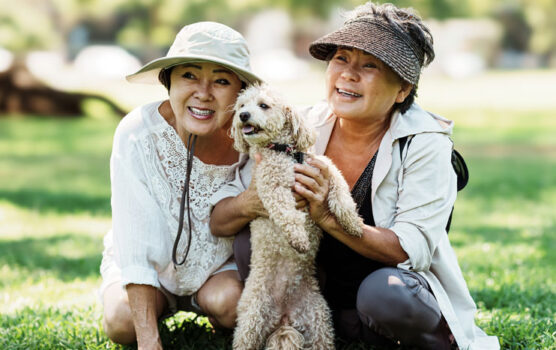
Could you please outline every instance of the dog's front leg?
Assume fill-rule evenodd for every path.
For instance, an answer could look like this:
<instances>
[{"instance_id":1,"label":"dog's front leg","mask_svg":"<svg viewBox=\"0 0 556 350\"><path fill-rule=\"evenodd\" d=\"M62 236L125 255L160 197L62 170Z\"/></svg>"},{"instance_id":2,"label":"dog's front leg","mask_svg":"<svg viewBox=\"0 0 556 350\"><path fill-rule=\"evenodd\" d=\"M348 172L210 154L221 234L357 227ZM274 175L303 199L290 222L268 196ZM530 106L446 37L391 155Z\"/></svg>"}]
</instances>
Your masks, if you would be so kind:
<instances>
[{"instance_id":1,"label":"dog's front leg","mask_svg":"<svg viewBox=\"0 0 556 350\"><path fill-rule=\"evenodd\" d=\"M318 156L317 158L325 163L328 167L330 177L329 180L329 191L327 200L330 211L336 218L338 222L344 229L347 233L354 236L361 237L363 230L363 220L358 214L356 205L350 193L348 185L340 171L332 162L330 159L324 156Z\"/></svg>"},{"instance_id":2,"label":"dog's front leg","mask_svg":"<svg viewBox=\"0 0 556 350\"><path fill-rule=\"evenodd\" d=\"M310 243L307 231L305 229L306 213L296 209L296 202L291 189L294 179L293 169L291 163L281 164L264 159L257 167L255 178L258 195L269 215L270 220L280 228L290 245L299 252L303 253L308 251L310 247Z\"/></svg>"}]
</instances>

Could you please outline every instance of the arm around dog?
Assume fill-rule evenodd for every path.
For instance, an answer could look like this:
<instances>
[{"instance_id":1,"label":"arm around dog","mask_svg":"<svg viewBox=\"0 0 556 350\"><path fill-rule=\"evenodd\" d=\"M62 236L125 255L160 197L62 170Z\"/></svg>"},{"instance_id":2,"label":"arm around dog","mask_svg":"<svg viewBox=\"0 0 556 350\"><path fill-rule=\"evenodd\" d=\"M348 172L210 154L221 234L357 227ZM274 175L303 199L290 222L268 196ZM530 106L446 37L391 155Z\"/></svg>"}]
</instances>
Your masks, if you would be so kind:
<instances>
[{"instance_id":1,"label":"arm around dog","mask_svg":"<svg viewBox=\"0 0 556 350\"><path fill-rule=\"evenodd\" d=\"M210 223L210 229L213 235L222 237L235 235L238 232L251 221L260 216L268 217L268 215L261 202L257 193L253 182L247 190L235 197L231 197L225 198L216 204L211 214Z\"/></svg>"},{"instance_id":2,"label":"arm around dog","mask_svg":"<svg viewBox=\"0 0 556 350\"><path fill-rule=\"evenodd\" d=\"M352 235L348 235L329 209L327 201L330 183L329 174L326 164L317 159L308 159L309 165L301 165L299 164L295 166L296 176L296 183L294 189L300 195L306 198L309 203L310 214L314 221L326 232L363 256L394 266L407 260L408 256L401 246L399 240L394 232L388 229L365 225L364 224L362 237L357 237Z\"/></svg>"},{"instance_id":3,"label":"arm around dog","mask_svg":"<svg viewBox=\"0 0 556 350\"><path fill-rule=\"evenodd\" d=\"M217 202L214 206L210 219L210 229L213 235L221 237L230 236L234 235L250 222L258 217L268 217L268 213L259 199L255 183L251 182L246 190L234 197L227 197ZM300 209L308 205L307 199L294 192L294 196L296 200L296 208ZM254 154L255 164L259 164L263 157L259 154Z\"/></svg>"},{"instance_id":4,"label":"arm around dog","mask_svg":"<svg viewBox=\"0 0 556 350\"><path fill-rule=\"evenodd\" d=\"M250 222L259 216L268 217L268 214L258 196L255 184L252 180L246 190L233 197L228 197L223 199L216 203L212 211L209 224L213 235L221 237L230 236L234 235ZM260 163L261 159L260 154L255 154L254 159L254 166Z\"/></svg>"}]
</instances>

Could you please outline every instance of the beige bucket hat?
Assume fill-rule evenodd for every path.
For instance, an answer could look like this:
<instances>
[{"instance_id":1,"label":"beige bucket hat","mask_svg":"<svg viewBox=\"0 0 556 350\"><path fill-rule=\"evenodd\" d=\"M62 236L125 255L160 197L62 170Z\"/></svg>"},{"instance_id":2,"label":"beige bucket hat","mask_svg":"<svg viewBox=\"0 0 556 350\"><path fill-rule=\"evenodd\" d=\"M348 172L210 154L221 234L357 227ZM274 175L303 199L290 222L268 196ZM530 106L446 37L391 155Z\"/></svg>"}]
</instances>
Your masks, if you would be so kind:
<instances>
[{"instance_id":1,"label":"beige bucket hat","mask_svg":"<svg viewBox=\"0 0 556 350\"><path fill-rule=\"evenodd\" d=\"M152 61L143 66L139 71L126 77L129 82L154 84L159 83L158 77L161 70L169 67L186 63L208 61L224 66L236 73L241 81L250 84L263 81L251 71L249 59L249 52L246 41L240 33L225 25L214 22L199 22L183 27L177 35L166 56Z\"/></svg>"}]
</instances>

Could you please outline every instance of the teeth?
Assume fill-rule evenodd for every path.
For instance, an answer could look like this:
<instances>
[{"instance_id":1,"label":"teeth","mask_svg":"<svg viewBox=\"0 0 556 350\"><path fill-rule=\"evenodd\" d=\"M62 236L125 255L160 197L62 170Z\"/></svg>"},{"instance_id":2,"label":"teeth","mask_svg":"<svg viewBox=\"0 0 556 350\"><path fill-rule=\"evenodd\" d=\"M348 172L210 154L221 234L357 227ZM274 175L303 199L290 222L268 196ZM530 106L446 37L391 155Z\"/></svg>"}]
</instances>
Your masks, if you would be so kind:
<instances>
[{"instance_id":1,"label":"teeth","mask_svg":"<svg viewBox=\"0 0 556 350\"><path fill-rule=\"evenodd\" d=\"M351 96L357 97L361 97L362 95L355 93L340 89L338 89L338 91L339 93Z\"/></svg>"},{"instance_id":2,"label":"teeth","mask_svg":"<svg viewBox=\"0 0 556 350\"><path fill-rule=\"evenodd\" d=\"M214 113L214 111L213 110L205 109L200 109L193 107L189 107L189 108L193 113L198 115L207 116Z\"/></svg>"}]
</instances>

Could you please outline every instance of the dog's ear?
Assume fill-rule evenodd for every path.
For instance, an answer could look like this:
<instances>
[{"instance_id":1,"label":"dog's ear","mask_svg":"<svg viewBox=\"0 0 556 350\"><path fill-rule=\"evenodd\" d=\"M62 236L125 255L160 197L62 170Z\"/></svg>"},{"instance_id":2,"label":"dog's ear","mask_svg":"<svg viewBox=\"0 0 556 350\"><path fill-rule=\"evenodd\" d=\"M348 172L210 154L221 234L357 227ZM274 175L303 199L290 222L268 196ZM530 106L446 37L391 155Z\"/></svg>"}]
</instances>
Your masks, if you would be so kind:
<instances>
[{"instance_id":1,"label":"dog's ear","mask_svg":"<svg viewBox=\"0 0 556 350\"><path fill-rule=\"evenodd\" d=\"M234 140L234 144L233 145L236 150L241 153L248 153L249 149L249 145L245 142L243 138L243 134L240 128L236 127L236 123L234 122L233 121L230 131L231 136Z\"/></svg>"},{"instance_id":2,"label":"dog's ear","mask_svg":"<svg viewBox=\"0 0 556 350\"><path fill-rule=\"evenodd\" d=\"M291 108L288 105L285 109L286 115L289 119L292 126L292 132L295 143L295 148L298 150L303 152L308 150L316 141L316 135L315 131L307 126L307 122L302 118L298 112Z\"/></svg>"}]
</instances>

